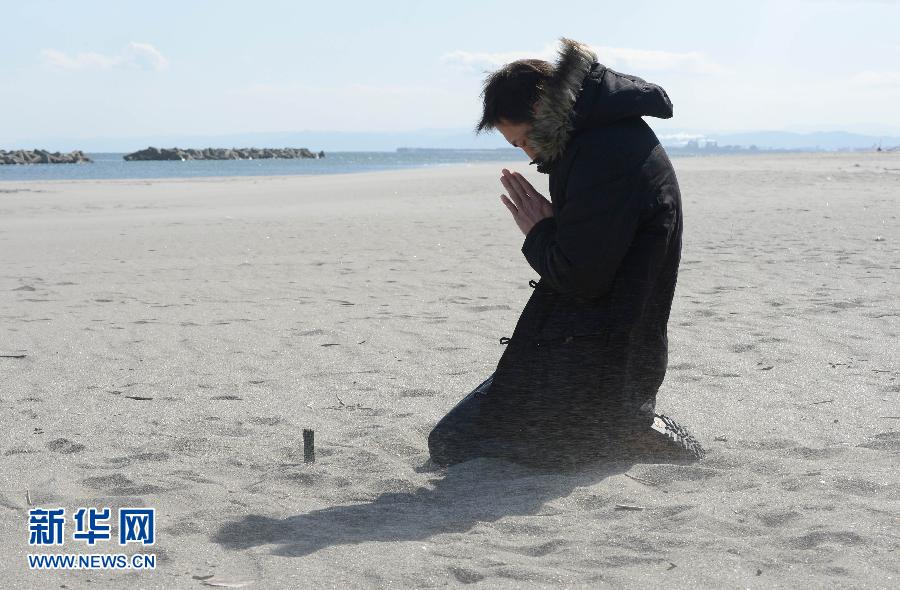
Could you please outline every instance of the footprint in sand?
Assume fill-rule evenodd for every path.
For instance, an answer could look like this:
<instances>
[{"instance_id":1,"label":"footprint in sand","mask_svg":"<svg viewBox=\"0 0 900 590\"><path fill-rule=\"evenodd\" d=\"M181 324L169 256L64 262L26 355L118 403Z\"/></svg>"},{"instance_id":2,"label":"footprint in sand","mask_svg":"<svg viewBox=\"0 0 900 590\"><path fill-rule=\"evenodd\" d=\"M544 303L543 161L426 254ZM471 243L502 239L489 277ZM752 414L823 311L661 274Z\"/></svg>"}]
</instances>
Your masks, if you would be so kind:
<instances>
[{"instance_id":1,"label":"footprint in sand","mask_svg":"<svg viewBox=\"0 0 900 590\"><path fill-rule=\"evenodd\" d=\"M428 397L432 397L439 394L437 391L429 389L405 389L400 392L400 397L407 398Z\"/></svg>"},{"instance_id":2,"label":"footprint in sand","mask_svg":"<svg viewBox=\"0 0 900 590\"><path fill-rule=\"evenodd\" d=\"M251 417L247 420L252 424L267 426L274 426L280 424L282 421L282 419L278 417L266 417L260 416L258 417Z\"/></svg>"},{"instance_id":3,"label":"footprint in sand","mask_svg":"<svg viewBox=\"0 0 900 590\"><path fill-rule=\"evenodd\" d=\"M721 470L704 467L687 465L667 464L660 464L658 465L643 465L638 474L641 480L646 480L652 484L657 485L664 485L680 481L703 481L723 474Z\"/></svg>"},{"instance_id":4,"label":"footprint in sand","mask_svg":"<svg viewBox=\"0 0 900 590\"><path fill-rule=\"evenodd\" d=\"M833 484L835 488L843 492L856 496L872 496L885 495L893 488L890 485L874 481L856 478L844 477L837 477Z\"/></svg>"},{"instance_id":5,"label":"footprint in sand","mask_svg":"<svg viewBox=\"0 0 900 590\"><path fill-rule=\"evenodd\" d=\"M835 458L845 453L847 449L843 447L812 448L803 446L798 446L794 448L788 448L784 450L783 455L797 457L809 460L822 460Z\"/></svg>"},{"instance_id":6,"label":"footprint in sand","mask_svg":"<svg viewBox=\"0 0 900 590\"><path fill-rule=\"evenodd\" d=\"M789 540L787 543L790 547L798 549L816 549L823 545L833 545L846 546L865 545L869 543L855 532L849 531L815 531Z\"/></svg>"},{"instance_id":7,"label":"footprint in sand","mask_svg":"<svg viewBox=\"0 0 900 590\"><path fill-rule=\"evenodd\" d=\"M351 486L353 482L351 479L339 476L328 475L317 473L295 468L285 467L283 471L277 475L277 479L295 484L324 490L336 488L345 488Z\"/></svg>"},{"instance_id":8,"label":"footprint in sand","mask_svg":"<svg viewBox=\"0 0 900 590\"><path fill-rule=\"evenodd\" d=\"M84 450L85 446L82 444L71 441L65 438L58 438L46 443L46 446L49 450L63 454L71 454L80 452Z\"/></svg>"},{"instance_id":9,"label":"footprint in sand","mask_svg":"<svg viewBox=\"0 0 900 590\"><path fill-rule=\"evenodd\" d=\"M730 347L731 352L737 353L741 353L749 351L755 348L755 344L735 344Z\"/></svg>"},{"instance_id":10,"label":"footprint in sand","mask_svg":"<svg viewBox=\"0 0 900 590\"><path fill-rule=\"evenodd\" d=\"M214 446L207 438L199 437L195 438L187 437L176 439L171 448L178 454L204 454L213 450Z\"/></svg>"},{"instance_id":11,"label":"footprint in sand","mask_svg":"<svg viewBox=\"0 0 900 590\"><path fill-rule=\"evenodd\" d=\"M325 331L320 329L312 329L314 330L303 331L298 333L297 335L300 336L312 336L321 335L325 334Z\"/></svg>"},{"instance_id":12,"label":"footprint in sand","mask_svg":"<svg viewBox=\"0 0 900 590\"><path fill-rule=\"evenodd\" d=\"M178 477L183 480L195 483L209 484L213 484L217 482L204 477L199 473L193 470L185 469L183 470L175 470L170 472L169 474Z\"/></svg>"},{"instance_id":13,"label":"footprint in sand","mask_svg":"<svg viewBox=\"0 0 900 590\"><path fill-rule=\"evenodd\" d=\"M482 312L500 310L509 310L510 308L508 305L502 304L500 305L491 305L473 306L469 306L467 309L474 312Z\"/></svg>"},{"instance_id":14,"label":"footprint in sand","mask_svg":"<svg viewBox=\"0 0 900 590\"><path fill-rule=\"evenodd\" d=\"M120 465L127 465L136 462L154 462L167 461L170 459L170 455L165 452L149 452L132 455L107 459L107 462Z\"/></svg>"},{"instance_id":15,"label":"footprint in sand","mask_svg":"<svg viewBox=\"0 0 900 590\"><path fill-rule=\"evenodd\" d=\"M160 530L168 536L178 537L192 535L202 533L203 529L196 521L188 520L182 517L172 526L168 527L164 527Z\"/></svg>"},{"instance_id":16,"label":"footprint in sand","mask_svg":"<svg viewBox=\"0 0 900 590\"><path fill-rule=\"evenodd\" d=\"M779 528L784 526L793 520L801 516L802 515L798 512L791 510L787 511L770 511L755 515L758 520L765 526L772 528Z\"/></svg>"},{"instance_id":17,"label":"footprint in sand","mask_svg":"<svg viewBox=\"0 0 900 590\"><path fill-rule=\"evenodd\" d=\"M796 441L780 438L771 438L757 441L747 440L742 440L737 443L738 446L748 449L762 451L795 448L799 446Z\"/></svg>"},{"instance_id":18,"label":"footprint in sand","mask_svg":"<svg viewBox=\"0 0 900 590\"><path fill-rule=\"evenodd\" d=\"M556 539L550 541L529 546L520 547L496 546L498 549L522 555L528 557L542 557L562 550L571 545L571 541L566 541L562 539Z\"/></svg>"},{"instance_id":19,"label":"footprint in sand","mask_svg":"<svg viewBox=\"0 0 900 590\"><path fill-rule=\"evenodd\" d=\"M459 583L467 584L477 583L485 578L485 576L473 570L465 568L453 566L449 566L448 570Z\"/></svg>"},{"instance_id":20,"label":"footprint in sand","mask_svg":"<svg viewBox=\"0 0 900 590\"><path fill-rule=\"evenodd\" d=\"M89 477L81 480L84 485L103 491L112 495L120 496L125 495L140 495L161 492L166 490L158 486L150 484L143 484L137 483L119 473L109 475Z\"/></svg>"},{"instance_id":21,"label":"footprint in sand","mask_svg":"<svg viewBox=\"0 0 900 590\"><path fill-rule=\"evenodd\" d=\"M219 428L217 433L223 436L236 437L242 437L250 435L252 432L243 426L241 422L237 422L237 423Z\"/></svg>"},{"instance_id":22,"label":"footprint in sand","mask_svg":"<svg viewBox=\"0 0 900 590\"><path fill-rule=\"evenodd\" d=\"M693 505L683 504L682 505L664 506L654 509L655 518L668 520L697 507Z\"/></svg>"},{"instance_id":23,"label":"footprint in sand","mask_svg":"<svg viewBox=\"0 0 900 590\"><path fill-rule=\"evenodd\" d=\"M37 452L32 449L26 447L20 446L18 447L12 447L6 450L3 454L3 456L11 456L19 454L25 454Z\"/></svg>"},{"instance_id":24,"label":"footprint in sand","mask_svg":"<svg viewBox=\"0 0 900 590\"><path fill-rule=\"evenodd\" d=\"M590 494L590 495L579 497L574 500L575 505L580 509L585 510L594 510L610 506L612 502L611 498L595 494ZM539 531L544 533L547 531Z\"/></svg>"},{"instance_id":25,"label":"footprint in sand","mask_svg":"<svg viewBox=\"0 0 900 590\"><path fill-rule=\"evenodd\" d=\"M856 446L869 449L896 452L900 451L900 431L889 431L874 435L870 441Z\"/></svg>"}]
</instances>

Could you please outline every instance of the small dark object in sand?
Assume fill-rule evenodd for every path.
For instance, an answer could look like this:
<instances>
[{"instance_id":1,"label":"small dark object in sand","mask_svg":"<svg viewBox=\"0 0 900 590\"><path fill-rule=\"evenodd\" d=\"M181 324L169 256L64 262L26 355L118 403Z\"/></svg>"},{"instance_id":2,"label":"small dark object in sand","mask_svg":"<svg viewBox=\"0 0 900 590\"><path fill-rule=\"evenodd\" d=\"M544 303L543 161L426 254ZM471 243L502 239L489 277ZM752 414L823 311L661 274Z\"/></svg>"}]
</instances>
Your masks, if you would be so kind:
<instances>
[{"instance_id":1,"label":"small dark object in sand","mask_svg":"<svg viewBox=\"0 0 900 590\"><path fill-rule=\"evenodd\" d=\"M324 409L337 410L374 410L370 407L364 406L358 403L354 404L347 404L342 401L340 397L336 395L336 397L340 405L338 406L329 406Z\"/></svg>"},{"instance_id":2,"label":"small dark object in sand","mask_svg":"<svg viewBox=\"0 0 900 590\"><path fill-rule=\"evenodd\" d=\"M18 359L25 358L27 354L0 354L0 358L13 358Z\"/></svg>"},{"instance_id":3,"label":"small dark object in sand","mask_svg":"<svg viewBox=\"0 0 900 590\"><path fill-rule=\"evenodd\" d=\"M304 463L315 463L314 437L314 431L310 429L303 429L304 451Z\"/></svg>"}]
</instances>

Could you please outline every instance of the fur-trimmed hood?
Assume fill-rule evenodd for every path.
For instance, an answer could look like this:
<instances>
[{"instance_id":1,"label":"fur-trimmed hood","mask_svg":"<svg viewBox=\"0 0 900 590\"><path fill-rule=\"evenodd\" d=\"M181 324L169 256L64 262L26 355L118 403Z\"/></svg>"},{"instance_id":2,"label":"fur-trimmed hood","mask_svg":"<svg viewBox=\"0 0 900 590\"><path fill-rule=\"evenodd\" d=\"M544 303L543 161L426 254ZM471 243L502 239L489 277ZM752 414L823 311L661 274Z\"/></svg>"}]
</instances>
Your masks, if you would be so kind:
<instances>
[{"instance_id":1,"label":"fur-trimmed hood","mask_svg":"<svg viewBox=\"0 0 900 590\"><path fill-rule=\"evenodd\" d=\"M673 113L671 102L663 89L640 78L619 73L600 64L596 55L588 46L562 37L558 58L550 78L541 88L535 106L535 119L528 135L529 143L539 155L535 162L540 172L548 172L553 162L559 159L571 139L585 129L609 124L625 118L647 116L670 118Z\"/></svg>"}]
</instances>

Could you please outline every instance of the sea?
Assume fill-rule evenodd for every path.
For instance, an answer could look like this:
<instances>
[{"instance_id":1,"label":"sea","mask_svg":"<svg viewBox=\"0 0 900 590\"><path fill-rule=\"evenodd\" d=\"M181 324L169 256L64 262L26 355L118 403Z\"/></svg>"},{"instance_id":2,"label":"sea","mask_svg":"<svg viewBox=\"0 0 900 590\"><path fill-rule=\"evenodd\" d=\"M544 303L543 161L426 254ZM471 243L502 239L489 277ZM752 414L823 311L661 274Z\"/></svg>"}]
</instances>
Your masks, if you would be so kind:
<instances>
[{"instance_id":1,"label":"sea","mask_svg":"<svg viewBox=\"0 0 900 590\"><path fill-rule=\"evenodd\" d=\"M0 181L37 181L182 178L239 176L309 175L338 174L443 166L494 161L520 161L527 166L529 160L520 150L503 148L493 149L420 149L402 148L395 151L364 152L360 151L326 152L325 157L316 159L295 159L152 161L128 162L123 159L124 153L86 153L94 162L77 164L0 165Z\"/></svg>"}]
</instances>

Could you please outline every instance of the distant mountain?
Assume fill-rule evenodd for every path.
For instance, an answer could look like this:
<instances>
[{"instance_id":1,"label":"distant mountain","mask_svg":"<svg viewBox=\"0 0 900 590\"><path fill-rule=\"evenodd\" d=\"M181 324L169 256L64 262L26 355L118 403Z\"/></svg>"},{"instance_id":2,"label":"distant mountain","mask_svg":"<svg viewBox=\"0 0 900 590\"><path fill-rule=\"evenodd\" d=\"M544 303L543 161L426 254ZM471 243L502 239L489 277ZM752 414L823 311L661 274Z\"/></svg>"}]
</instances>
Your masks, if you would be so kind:
<instances>
[{"instance_id":1,"label":"distant mountain","mask_svg":"<svg viewBox=\"0 0 900 590\"><path fill-rule=\"evenodd\" d=\"M900 146L900 137L867 135L839 131L825 132L799 133L778 131L764 131L760 132L691 134L687 133L679 133L659 136L665 145L675 147L684 147L690 140L702 144L714 141L719 147L736 146L747 148L754 146L759 149L768 150L807 150L811 151L824 150L829 151L840 150L873 149L879 145L885 148Z\"/></svg>"}]
</instances>

